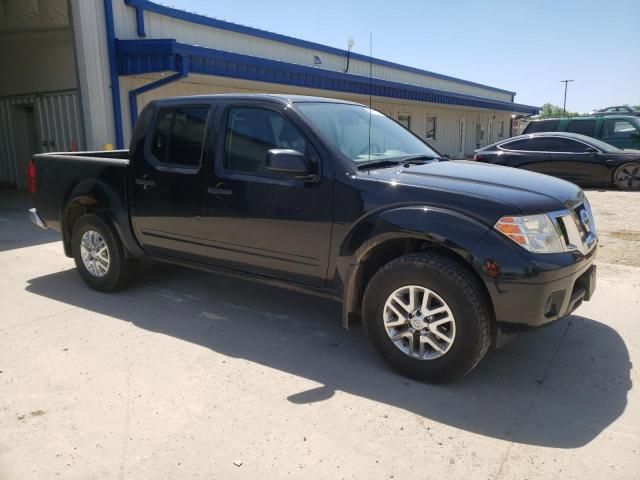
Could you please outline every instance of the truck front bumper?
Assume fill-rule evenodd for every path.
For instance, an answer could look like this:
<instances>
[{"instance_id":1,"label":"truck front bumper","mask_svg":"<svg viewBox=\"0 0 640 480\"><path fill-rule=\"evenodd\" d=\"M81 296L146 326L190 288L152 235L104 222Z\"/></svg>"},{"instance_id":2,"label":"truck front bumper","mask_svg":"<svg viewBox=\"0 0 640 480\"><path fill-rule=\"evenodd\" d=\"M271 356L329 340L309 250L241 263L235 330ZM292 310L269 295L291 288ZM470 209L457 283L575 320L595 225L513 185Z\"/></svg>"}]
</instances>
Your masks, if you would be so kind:
<instances>
[{"instance_id":1,"label":"truck front bumper","mask_svg":"<svg viewBox=\"0 0 640 480\"><path fill-rule=\"evenodd\" d=\"M32 223L43 229L48 229L47 225L38 212L36 208L32 208L30 209L29 210L29 217Z\"/></svg>"},{"instance_id":2,"label":"truck front bumper","mask_svg":"<svg viewBox=\"0 0 640 480\"><path fill-rule=\"evenodd\" d=\"M520 248L509 244L510 240L505 240L497 255L494 244L490 250L495 256L489 257L485 248L489 243L482 242L474 253L482 255L483 280L491 298L498 327L505 334L543 326L567 316L580 306L582 302L590 300L596 287L596 266L594 262L597 250L597 244L585 255L577 252L537 255L526 252ZM498 236L491 235L493 241L502 239Z\"/></svg>"}]
</instances>

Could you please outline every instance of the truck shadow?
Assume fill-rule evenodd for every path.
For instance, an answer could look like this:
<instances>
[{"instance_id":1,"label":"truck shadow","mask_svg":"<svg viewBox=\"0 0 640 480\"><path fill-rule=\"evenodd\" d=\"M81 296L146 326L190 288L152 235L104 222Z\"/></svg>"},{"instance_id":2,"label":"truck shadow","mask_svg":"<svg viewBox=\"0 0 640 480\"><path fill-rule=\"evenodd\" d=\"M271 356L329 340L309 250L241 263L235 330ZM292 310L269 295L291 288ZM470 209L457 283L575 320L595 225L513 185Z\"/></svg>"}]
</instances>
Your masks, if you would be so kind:
<instances>
[{"instance_id":1,"label":"truck shadow","mask_svg":"<svg viewBox=\"0 0 640 480\"><path fill-rule=\"evenodd\" d=\"M138 282L127 291L108 295L91 291L82 284L75 271L69 270L32 279L26 288L29 292L128 322L140 328L192 342L231 357L238 357L320 383L323 387L291 394L283 393L282 401L296 403L321 402L342 391L406 410L424 418L483 435L521 443L561 448L576 448L592 440L621 415L627 405L627 392L631 388L629 355L623 339L612 329L598 321L578 316L533 333L522 335L505 348L491 353L466 379L451 384L434 386L408 380L390 371L368 346L359 324L347 333L340 325L340 305L334 302L276 288L165 265L152 264L147 267Z\"/></svg>"},{"instance_id":2,"label":"truck shadow","mask_svg":"<svg viewBox=\"0 0 640 480\"><path fill-rule=\"evenodd\" d=\"M26 247L59 241L60 237L58 233L50 230L46 231L39 228L32 224L28 218L28 209L33 206L29 194L21 190L0 188L0 252Z\"/></svg>"}]
</instances>

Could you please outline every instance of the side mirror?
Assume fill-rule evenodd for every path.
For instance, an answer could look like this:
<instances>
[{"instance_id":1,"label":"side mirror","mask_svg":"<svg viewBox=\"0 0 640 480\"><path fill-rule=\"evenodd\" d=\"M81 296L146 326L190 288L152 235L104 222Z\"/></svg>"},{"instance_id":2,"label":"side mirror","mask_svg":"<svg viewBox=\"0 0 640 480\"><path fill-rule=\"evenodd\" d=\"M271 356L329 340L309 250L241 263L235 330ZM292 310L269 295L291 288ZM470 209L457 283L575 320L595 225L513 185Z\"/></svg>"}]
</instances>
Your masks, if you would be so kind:
<instances>
[{"instance_id":1,"label":"side mirror","mask_svg":"<svg viewBox=\"0 0 640 480\"><path fill-rule=\"evenodd\" d=\"M589 147L585 149L586 154L587 153L591 153L591 154L600 152L599 151L599 150L593 147Z\"/></svg>"},{"instance_id":2,"label":"side mirror","mask_svg":"<svg viewBox=\"0 0 640 480\"><path fill-rule=\"evenodd\" d=\"M640 138L640 131L636 131L634 132L633 132L629 135L633 138Z\"/></svg>"},{"instance_id":3,"label":"side mirror","mask_svg":"<svg viewBox=\"0 0 640 480\"><path fill-rule=\"evenodd\" d=\"M317 180L317 175L310 174L308 164L304 154L298 151L290 149L272 149L267 152L266 169L271 172L281 174L292 177L299 180L312 181Z\"/></svg>"}]
</instances>

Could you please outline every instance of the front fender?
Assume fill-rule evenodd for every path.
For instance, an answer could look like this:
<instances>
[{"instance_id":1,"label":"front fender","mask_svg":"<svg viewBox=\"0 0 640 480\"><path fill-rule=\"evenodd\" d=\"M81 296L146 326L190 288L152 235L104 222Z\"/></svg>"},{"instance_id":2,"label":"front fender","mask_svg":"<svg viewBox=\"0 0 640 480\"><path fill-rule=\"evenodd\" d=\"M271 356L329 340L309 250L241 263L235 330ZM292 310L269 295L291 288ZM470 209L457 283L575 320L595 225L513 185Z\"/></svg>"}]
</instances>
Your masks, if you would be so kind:
<instances>
[{"instance_id":1,"label":"front fender","mask_svg":"<svg viewBox=\"0 0 640 480\"><path fill-rule=\"evenodd\" d=\"M404 206L373 213L356 224L345 237L340 248L336 265L337 284L342 286L343 308L343 325L347 326L349 314L357 312L359 308L359 286L357 280L364 261L377 248L386 242L401 239L413 239L426 242L434 247L447 250L466 261L473 270L479 263L473 260L473 250L489 229L478 221L458 212L430 206Z\"/></svg>"},{"instance_id":2,"label":"front fender","mask_svg":"<svg viewBox=\"0 0 640 480\"><path fill-rule=\"evenodd\" d=\"M145 255L132 232L128 210L125 201L125 192L117 192L108 184L96 178L85 178L76 183L67 195L60 213L63 239L66 252L71 240L71 230L67 228L66 221L70 207L77 204L86 205L99 205L100 210L107 213L122 242L126 252L131 256L138 257Z\"/></svg>"}]
</instances>

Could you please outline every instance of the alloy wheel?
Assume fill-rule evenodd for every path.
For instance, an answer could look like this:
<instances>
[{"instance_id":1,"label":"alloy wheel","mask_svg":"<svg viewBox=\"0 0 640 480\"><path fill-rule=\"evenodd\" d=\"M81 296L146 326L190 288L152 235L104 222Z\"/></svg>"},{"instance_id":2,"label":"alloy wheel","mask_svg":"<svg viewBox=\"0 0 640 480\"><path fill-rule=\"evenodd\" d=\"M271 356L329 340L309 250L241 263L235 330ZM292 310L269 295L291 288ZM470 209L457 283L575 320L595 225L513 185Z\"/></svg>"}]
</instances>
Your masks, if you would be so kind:
<instances>
[{"instance_id":1,"label":"alloy wheel","mask_svg":"<svg viewBox=\"0 0 640 480\"><path fill-rule=\"evenodd\" d=\"M621 166L615 173L614 181L617 186L622 189L634 190L640 188L640 165L629 163Z\"/></svg>"},{"instance_id":2,"label":"alloy wheel","mask_svg":"<svg viewBox=\"0 0 640 480\"><path fill-rule=\"evenodd\" d=\"M97 232L93 230L88 230L82 235L80 247L82 260L85 267L91 275L98 278L102 278L108 273L110 264L110 257L109 250L103 237Z\"/></svg>"},{"instance_id":3,"label":"alloy wheel","mask_svg":"<svg viewBox=\"0 0 640 480\"><path fill-rule=\"evenodd\" d=\"M397 348L407 355L420 360L433 360L441 357L447 353L454 344L456 332L456 325L454 317L449 306L438 294L424 287L415 285L409 285L396 289L386 300L383 311L383 318L384 326L388 336Z\"/></svg>"}]
</instances>

